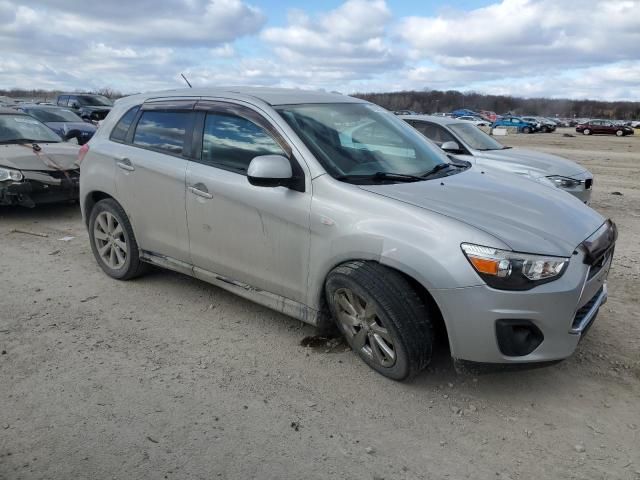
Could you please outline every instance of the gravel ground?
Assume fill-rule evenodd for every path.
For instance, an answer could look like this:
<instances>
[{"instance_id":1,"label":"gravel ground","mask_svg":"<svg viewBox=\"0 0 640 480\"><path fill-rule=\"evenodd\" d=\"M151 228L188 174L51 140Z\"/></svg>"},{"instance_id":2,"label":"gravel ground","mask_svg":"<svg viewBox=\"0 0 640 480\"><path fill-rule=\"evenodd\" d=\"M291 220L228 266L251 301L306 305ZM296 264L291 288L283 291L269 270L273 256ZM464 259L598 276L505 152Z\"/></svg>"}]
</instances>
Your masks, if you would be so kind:
<instances>
[{"instance_id":1,"label":"gravel ground","mask_svg":"<svg viewBox=\"0 0 640 480\"><path fill-rule=\"evenodd\" d=\"M610 278L610 299L573 358L542 369L458 376L444 352L437 355L430 369L409 384L395 383L372 372L339 341L304 347L300 342L315 332L310 327L197 280L160 270L132 282L117 282L105 276L94 261L77 206L64 205L33 209L0 209L0 478L5 479L382 479L520 479L539 478L640 479L640 267L636 260L640 257L640 137L563 137L563 131L552 134L514 135L503 139L504 143L558 153L587 166L595 175L593 207L618 222L620 237ZM48 234L40 237L10 232L15 228Z\"/></svg>"}]
</instances>

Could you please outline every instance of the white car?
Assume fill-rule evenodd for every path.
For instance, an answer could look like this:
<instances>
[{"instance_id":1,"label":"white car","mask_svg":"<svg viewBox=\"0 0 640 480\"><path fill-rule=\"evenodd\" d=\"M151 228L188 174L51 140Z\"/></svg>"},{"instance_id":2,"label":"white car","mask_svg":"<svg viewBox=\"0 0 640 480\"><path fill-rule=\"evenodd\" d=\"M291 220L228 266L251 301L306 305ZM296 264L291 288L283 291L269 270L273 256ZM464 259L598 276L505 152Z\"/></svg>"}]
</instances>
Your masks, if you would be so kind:
<instances>
[{"instance_id":1,"label":"white car","mask_svg":"<svg viewBox=\"0 0 640 480\"><path fill-rule=\"evenodd\" d=\"M490 126L491 122L484 119L480 117L472 116L461 116L456 118L456 120L458 120L472 123L477 126Z\"/></svg>"}]
</instances>

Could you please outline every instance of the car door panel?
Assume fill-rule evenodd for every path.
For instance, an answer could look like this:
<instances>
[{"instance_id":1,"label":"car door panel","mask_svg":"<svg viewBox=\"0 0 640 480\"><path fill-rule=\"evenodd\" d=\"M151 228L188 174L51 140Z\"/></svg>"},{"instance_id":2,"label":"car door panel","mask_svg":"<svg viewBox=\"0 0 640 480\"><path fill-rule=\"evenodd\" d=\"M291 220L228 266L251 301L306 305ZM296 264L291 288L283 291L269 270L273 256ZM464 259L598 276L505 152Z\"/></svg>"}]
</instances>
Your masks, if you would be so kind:
<instances>
[{"instance_id":1,"label":"car door panel","mask_svg":"<svg viewBox=\"0 0 640 480\"><path fill-rule=\"evenodd\" d=\"M248 140L235 138L223 138L223 133L217 132L215 139L216 145L223 145L217 153L209 152L206 146L202 149L204 153L200 162L189 162L187 173L187 189L186 206L190 245L191 261L194 266L301 303L306 299L307 274L310 236L309 223L311 196L309 189L302 192L283 187L268 188L252 186L243 172L235 171L240 160L239 150L225 150L227 145L237 145ZM220 106L226 113L257 121L255 115L235 106L230 110ZM215 163L222 155L228 163L222 165ZM209 113L219 112L219 108L210 108ZM285 156L290 155L291 149L285 147ZM236 124L229 130L238 129ZM204 190L209 196L201 195Z\"/></svg>"},{"instance_id":2,"label":"car door panel","mask_svg":"<svg viewBox=\"0 0 640 480\"><path fill-rule=\"evenodd\" d=\"M120 198L133 226L140 248L156 254L173 258L185 262L189 261L189 247L185 208L187 159L182 154L173 154L155 150L151 146L125 144L117 146L113 156L116 167L116 185ZM147 110L143 108L138 114L137 126L129 135L131 143L138 142L135 138L136 132L140 129L143 116ZM190 137L192 128L187 126L188 132L184 137Z\"/></svg>"}]
</instances>

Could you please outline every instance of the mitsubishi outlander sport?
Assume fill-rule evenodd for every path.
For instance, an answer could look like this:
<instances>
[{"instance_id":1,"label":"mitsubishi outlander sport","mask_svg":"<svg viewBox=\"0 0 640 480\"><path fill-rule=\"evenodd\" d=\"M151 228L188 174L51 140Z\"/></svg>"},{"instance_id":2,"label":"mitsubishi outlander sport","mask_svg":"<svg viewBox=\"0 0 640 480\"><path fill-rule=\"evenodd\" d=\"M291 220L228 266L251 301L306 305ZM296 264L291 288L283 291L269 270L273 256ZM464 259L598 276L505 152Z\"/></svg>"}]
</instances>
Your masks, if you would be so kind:
<instances>
[{"instance_id":1,"label":"mitsubishi outlander sport","mask_svg":"<svg viewBox=\"0 0 640 480\"><path fill-rule=\"evenodd\" d=\"M571 355L607 297L607 278L617 234L614 224L563 190L516 175L452 159L409 125L386 110L362 100L336 94L297 90L236 87L182 90L136 95L118 101L90 142L81 148L81 205L96 262L111 277L125 281L141 274L148 263L194 276L313 325L325 327L334 321L356 354L374 370L394 380L408 379L429 365L436 331L445 331L453 358L482 363L522 363L558 360Z\"/></svg>"}]
</instances>

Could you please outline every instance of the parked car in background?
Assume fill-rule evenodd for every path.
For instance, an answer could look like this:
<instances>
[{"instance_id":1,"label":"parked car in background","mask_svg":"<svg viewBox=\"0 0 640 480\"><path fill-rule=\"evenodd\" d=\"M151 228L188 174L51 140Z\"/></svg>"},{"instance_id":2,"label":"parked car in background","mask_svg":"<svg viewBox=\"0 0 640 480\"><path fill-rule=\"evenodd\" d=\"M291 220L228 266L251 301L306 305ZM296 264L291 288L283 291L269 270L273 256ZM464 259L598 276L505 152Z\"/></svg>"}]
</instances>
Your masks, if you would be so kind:
<instances>
[{"instance_id":1,"label":"parked car in background","mask_svg":"<svg viewBox=\"0 0 640 480\"><path fill-rule=\"evenodd\" d=\"M57 97L56 104L61 107L66 107L72 110L82 118L93 122L97 122L104 119L113 106L113 102L108 98L102 95L94 94L63 93Z\"/></svg>"},{"instance_id":2,"label":"parked car in background","mask_svg":"<svg viewBox=\"0 0 640 480\"><path fill-rule=\"evenodd\" d=\"M622 136L634 134L634 129L631 127L623 125L617 125L609 120L594 119L581 123L576 126L576 132L586 135L599 134L611 134L619 136Z\"/></svg>"},{"instance_id":3,"label":"parked car in background","mask_svg":"<svg viewBox=\"0 0 640 480\"><path fill-rule=\"evenodd\" d=\"M481 117L491 122L495 122L498 118L498 115L495 113L497 112L489 111L482 110L478 112Z\"/></svg>"},{"instance_id":4,"label":"parked car in background","mask_svg":"<svg viewBox=\"0 0 640 480\"><path fill-rule=\"evenodd\" d=\"M525 121L529 121L527 122L535 123L538 130L544 133L549 133L555 131L557 127L556 123L546 118L537 116L531 117L530 115L525 117L520 117Z\"/></svg>"},{"instance_id":5,"label":"parked car in background","mask_svg":"<svg viewBox=\"0 0 640 480\"><path fill-rule=\"evenodd\" d=\"M0 108L0 205L18 205L32 208L37 204L74 200L78 199L79 171L77 160L80 146L64 143L56 133L35 118L13 109Z\"/></svg>"},{"instance_id":6,"label":"parked car in background","mask_svg":"<svg viewBox=\"0 0 640 480\"><path fill-rule=\"evenodd\" d=\"M85 121L68 108L38 104L23 104L18 109L36 118L53 130L66 141L75 139L79 145L85 144L93 135L98 128L92 123Z\"/></svg>"},{"instance_id":7,"label":"parked car in background","mask_svg":"<svg viewBox=\"0 0 640 480\"><path fill-rule=\"evenodd\" d=\"M445 151L459 158L473 163L483 168L497 169L528 177L541 183L554 186L571 194L583 202L588 203L591 197L593 181L593 174L573 161L555 155L529 150L504 146L493 137L472 125L453 119L423 116L406 116L400 117Z\"/></svg>"},{"instance_id":8,"label":"parked car in background","mask_svg":"<svg viewBox=\"0 0 640 480\"><path fill-rule=\"evenodd\" d=\"M537 122L532 122L526 121L519 117L511 116L504 116L494 122L491 126L492 128L501 127L507 127L516 128L518 132L523 133L532 133L537 132L539 128Z\"/></svg>"},{"instance_id":9,"label":"parked car in background","mask_svg":"<svg viewBox=\"0 0 640 480\"><path fill-rule=\"evenodd\" d=\"M482 362L517 364L558 360L571 355L607 297L606 281L616 239L616 225L568 194L511 173L486 169L451 158L406 123L383 108L355 98L323 92L265 88L235 87L179 90L132 96L118 102L90 142L82 147L81 206L95 260L107 275L124 281L143 273L144 261L191 275L312 324L323 325L332 317L355 353L378 373L399 381L413 376L429 365L438 325L445 332L453 358ZM476 130L471 123L457 123Z\"/></svg>"},{"instance_id":10,"label":"parked car in background","mask_svg":"<svg viewBox=\"0 0 640 480\"><path fill-rule=\"evenodd\" d=\"M469 122L477 126L490 126L492 122L477 116L461 116L456 118L457 120Z\"/></svg>"}]
</instances>

